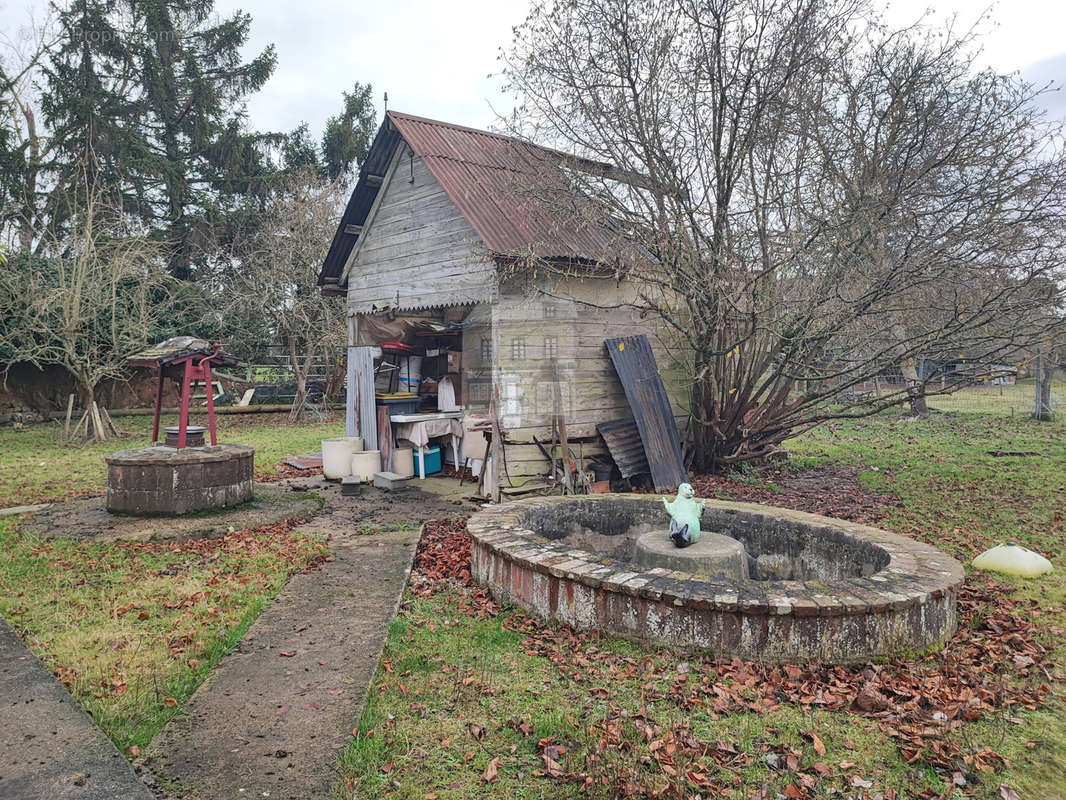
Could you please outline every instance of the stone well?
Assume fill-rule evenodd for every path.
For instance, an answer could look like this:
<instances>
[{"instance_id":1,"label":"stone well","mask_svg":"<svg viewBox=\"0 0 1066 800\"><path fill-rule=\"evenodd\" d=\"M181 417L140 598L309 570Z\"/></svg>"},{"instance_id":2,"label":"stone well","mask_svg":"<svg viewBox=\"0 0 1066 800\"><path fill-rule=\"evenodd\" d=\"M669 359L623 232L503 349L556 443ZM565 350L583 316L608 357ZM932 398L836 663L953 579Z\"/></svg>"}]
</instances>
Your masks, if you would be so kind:
<instances>
[{"instance_id":1,"label":"stone well","mask_svg":"<svg viewBox=\"0 0 1066 800\"><path fill-rule=\"evenodd\" d=\"M600 495L580 498L559 497L533 498L484 509L470 520L473 577L500 601L511 601L533 613L584 629L597 629L645 642L765 662L857 662L940 645L952 636L957 626L956 600L965 573L960 563L930 546L872 527L790 510L752 504L708 501L700 523L705 535L717 534L743 544L749 577L701 574L698 557L687 570L648 564L647 555L638 554L638 541L652 530L666 537L669 521L659 497L646 495Z\"/></svg>"},{"instance_id":2,"label":"stone well","mask_svg":"<svg viewBox=\"0 0 1066 800\"><path fill-rule=\"evenodd\" d=\"M254 448L234 443L198 448L184 448L180 450L164 446L155 446L114 452L105 458L108 468L107 511L135 515L178 515L198 511L234 506L251 500L253 496L254 462Z\"/></svg>"}]
</instances>

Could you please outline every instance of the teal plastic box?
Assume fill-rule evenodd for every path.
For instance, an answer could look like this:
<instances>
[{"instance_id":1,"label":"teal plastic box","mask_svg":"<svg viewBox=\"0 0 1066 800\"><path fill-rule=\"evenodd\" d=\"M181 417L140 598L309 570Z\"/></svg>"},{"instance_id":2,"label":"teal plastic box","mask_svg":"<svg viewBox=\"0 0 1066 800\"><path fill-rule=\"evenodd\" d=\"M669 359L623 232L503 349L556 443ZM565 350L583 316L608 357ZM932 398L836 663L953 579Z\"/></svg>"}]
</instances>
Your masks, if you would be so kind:
<instances>
[{"instance_id":1,"label":"teal plastic box","mask_svg":"<svg viewBox=\"0 0 1066 800\"><path fill-rule=\"evenodd\" d=\"M439 445L433 445L426 448L423 455L425 470L425 475L422 476L438 473L442 471L442 464L441 449ZM419 468L419 460L416 452L414 461L416 472Z\"/></svg>"}]
</instances>

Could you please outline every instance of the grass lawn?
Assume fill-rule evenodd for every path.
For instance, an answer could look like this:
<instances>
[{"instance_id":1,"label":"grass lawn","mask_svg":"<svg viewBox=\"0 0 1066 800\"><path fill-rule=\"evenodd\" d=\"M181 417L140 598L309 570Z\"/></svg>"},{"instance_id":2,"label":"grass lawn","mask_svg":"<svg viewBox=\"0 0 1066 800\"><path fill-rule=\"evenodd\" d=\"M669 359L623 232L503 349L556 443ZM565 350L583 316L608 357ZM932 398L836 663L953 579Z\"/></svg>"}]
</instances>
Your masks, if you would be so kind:
<instances>
[{"instance_id":1,"label":"grass lawn","mask_svg":"<svg viewBox=\"0 0 1066 800\"><path fill-rule=\"evenodd\" d=\"M796 469L832 463L859 465L864 486L900 500L883 527L931 542L967 560L983 548L1010 539L1037 548L1053 559L1057 572L1033 582L971 574L967 582L989 600L973 610L968 642L995 638L982 621L1005 610L1037 624L1036 640L1051 653L1049 674L1001 664L988 664L989 687L1007 679L1015 689L1048 686L1050 701L1038 709L961 697L963 709L984 709L943 722L917 707L926 720L914 733L924 744L904 754L902 726L867 714L825 710L819 697L799 702L765 682L766 673L666 651L650 652L616 639L576 635L564 628L542 627L511 607L494 617L472 615L469 589L448 588L428 597L407 594L404 609L393 625L358 733L341 759L337 798L383 797L440 800L448 798L642 797L829 798L1053 799L1066 797L1066 719L1063 715L1066 566L1063 541L1066 507L1066 424L957 413L914 422L887 414L874 419L825 426L789 444ZM900 664L875 665L874 670L907 676L951 677L951 662L924 655ZM1000 458L986 450L1035 450L1040 456ZM861 670L818 673L821 683L861 674ZM950 769L934 768L941 744L950 754Z\"/></svg>"},{"instance_id":2,"label":"grass lawn","mask_svg":"<svg viewBox=\"0 0 1066 800\"><path fill-rule=\"evenodd\" d=\"M292 575L326 554L323 543L294 532L288 521L213 539L157 543L95 543L90 541L44 540L19 532L16 518L0 518L0 612L123 751L134 754L153 737L226 652L239 642L247 628ZM117 418L117 422L130 436L103 444L62 445L54 425L37 425L21 431L0 428L0 507L58 499L106 489L105 453L148 443L151 417ZM257 473L270 473L286 454L319 450L319 439L341 433L343 422L288 424L284 415L221 416L219 423L221 439L255 446Z\"/></svg>"},{"instance_id":3,"label":"grass lawn","mask_svg":"<svg viewBox=\"0 0 1066 800\"><path fill-rule=\"evenodd\" d=\"M45 541L18 533L14 519L0 519L0 612L118 746L131 754L150 741L220 659L240 641L251 622L292 575L326 554L323 543L292 532L287 523L230 534L222 538L153 544L137 543L100 544L66 540Z\"/></svg>"},{"instance_id":4,"label":"grass lawn","mask_svg":"<svg viewBox=\"0 0 1066 800\"><path fill-rule=\"evenodd\" d=\"M59 424L39 424L19 431L9 427L0 428L0 508L19 505L59 500L86 493L100 493L106 490L106 467L103 456L112 451L149 445L153 418L146 416L115 418L117 426L127 435L120 439L106 442L72 445L61 442ZM218 415L217 424L220 441L246 444L256 448L255 460L257 476L271 474L286 455L319 451L323 438L343 435L343 418L294 424L288 423L285 414ZM192 424L206 424L206 420L193 417ZM164 419L162 424L176 424L176 419Z\"/></svg>"}]
</instances>

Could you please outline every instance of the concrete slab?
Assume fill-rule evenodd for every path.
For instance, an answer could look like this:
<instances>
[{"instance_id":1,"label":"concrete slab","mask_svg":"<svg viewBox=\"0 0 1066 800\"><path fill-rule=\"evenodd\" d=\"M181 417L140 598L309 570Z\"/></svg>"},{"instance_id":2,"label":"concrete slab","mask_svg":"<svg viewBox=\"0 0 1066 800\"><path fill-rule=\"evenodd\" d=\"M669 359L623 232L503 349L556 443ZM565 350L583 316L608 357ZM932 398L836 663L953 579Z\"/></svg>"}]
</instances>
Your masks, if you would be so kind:
<instances>
[{"instance_id":1,"label":"concrete slab","mask_svg":"<svg viewBox=\"0 0 1066 800\"><path fill-rule=\"evenodd\" d=\"M374 487L390 491L397 491L407 488L410 477L387 471L374 473Z\"/></svg>"},{"instance_id":2,"label":"concrete slab","mask_svg":"<svg viewBox=\"0 0 1066 800\"><path fill-rule=\"evenodd\" d=\"M50 508L54 504L50 503L44 503L46 504L25 505L11 507L0 509L0 518L10 516L14 516L29 513L39 512Z\"/></svg>"},{"instance_id":3,"label":"concrete slab","mask_svg":"<svg viewBox=\"0 0 1066 800\"><path fill-rule=\"evenodd\" d=\"M21 641L7 622L0 619L0 752L4 753L0 767L0 796L6 800L151 800L152 796L136 776L126 759L48 670Z\"/></svg>"},{"instance_id":4,"label":"concrete slab","mask_svg":"<svg viewBox=\"0 0 1066 800\"><path fill-rule=\"evenodd\" d=\"M324 515L300 529L328 534L334 561L293 578L271 606L259 616L236 651L227 656L147 750L144 763L158 781L162 791L188 800L238 797L303 798L329 797L335 779L334 764L358 723L388 629L402 594L419 535L419 528L361 535L353 522L358 504L348 505L349 498L338 497Z\"/></svg>"}]
</instances>

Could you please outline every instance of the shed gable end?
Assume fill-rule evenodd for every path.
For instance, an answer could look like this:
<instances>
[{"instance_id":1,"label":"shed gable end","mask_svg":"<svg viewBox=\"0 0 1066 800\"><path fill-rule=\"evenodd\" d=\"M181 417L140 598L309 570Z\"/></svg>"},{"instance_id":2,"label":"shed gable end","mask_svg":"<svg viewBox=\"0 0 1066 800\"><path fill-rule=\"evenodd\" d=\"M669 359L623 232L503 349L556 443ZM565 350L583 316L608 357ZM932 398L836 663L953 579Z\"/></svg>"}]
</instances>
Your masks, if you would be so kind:
<instances>
[{"instance_id":1,"label":"shed gable end","mask_svg":"<svg viewBox=\"0 0 1066 800\"><path fill-rule=\"evenodd\" d=\"M412 311L434 307L491 301L496 295L496 274L495 265L477 234L427 168L422 158L400 142L380 192L380 198L368 216L359 239L346 264L348 305L351 312L361 314L392 308L399 311Z\"/></svg>"}]
</instances>

